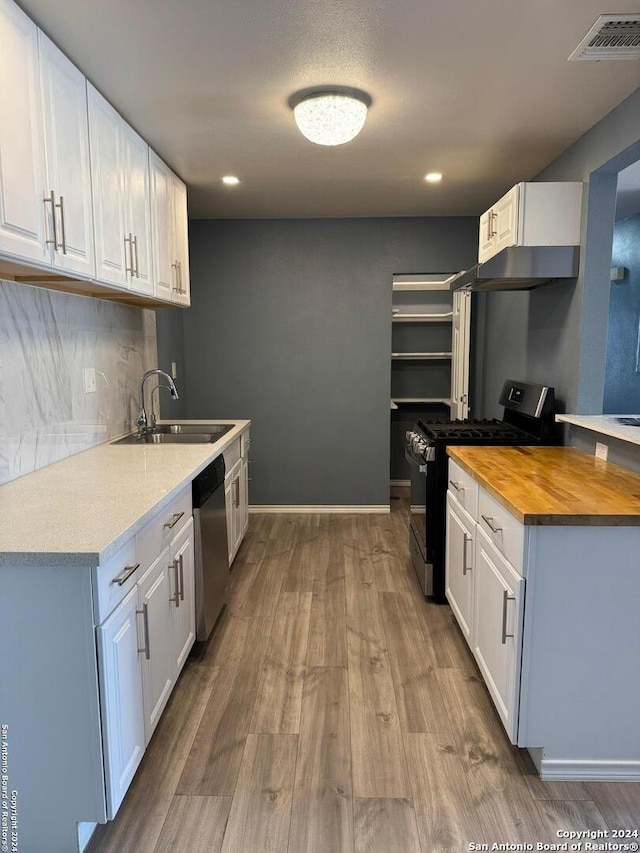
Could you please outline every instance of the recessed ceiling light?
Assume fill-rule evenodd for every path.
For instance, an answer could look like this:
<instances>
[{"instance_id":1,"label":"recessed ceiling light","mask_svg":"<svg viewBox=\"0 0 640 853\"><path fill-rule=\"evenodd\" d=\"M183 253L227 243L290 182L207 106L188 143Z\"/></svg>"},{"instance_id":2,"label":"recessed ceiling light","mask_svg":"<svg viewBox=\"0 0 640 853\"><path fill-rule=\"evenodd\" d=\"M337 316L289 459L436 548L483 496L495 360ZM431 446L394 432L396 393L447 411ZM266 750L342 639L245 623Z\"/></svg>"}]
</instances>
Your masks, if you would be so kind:
<instances>
[{"instance_id":1,"label":"recessed ceiling light","mask_svg":"<svg viewBox=\"0 0 640 853\"><path fill-rule=\"evenodd\" d=\"M436 172L431 172L425 175L425 181L432 183L437 183L441 181L443 177L442 173Z\"/></svg>"},{"instance_id":2,"label":"recessed ceiling light","mask_svg":"<svg viewBox=\"0 0 640 853\"><path fill-rule=\"evenodd\" d=\"M233 186L237 185L241 182L238 177L232 175L228 175L221 178L224 185Z\"/></svg>"}]
</instances>

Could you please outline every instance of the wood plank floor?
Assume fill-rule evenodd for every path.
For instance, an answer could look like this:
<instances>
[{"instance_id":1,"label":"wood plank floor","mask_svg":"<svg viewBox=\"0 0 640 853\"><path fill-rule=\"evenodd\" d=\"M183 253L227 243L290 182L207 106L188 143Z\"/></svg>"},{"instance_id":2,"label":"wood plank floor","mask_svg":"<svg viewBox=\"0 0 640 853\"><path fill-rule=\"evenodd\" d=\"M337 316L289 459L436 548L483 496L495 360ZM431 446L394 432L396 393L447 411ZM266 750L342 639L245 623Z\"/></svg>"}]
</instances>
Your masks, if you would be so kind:
<instances>
[{"instance_id":1,"label":"wood plank floor","mask_svg":"<svg viewBox=\"0 0 640 853\"><path fill-rule=\"evenodd\" d=\"M541 783L527 753L511 746L449 608L428 603L423 599L409 559L406 502L396 493L391 515L252 515L249 531L232 570L232 596L207 647L190 658L116 819L95 832L87 853L378 853L463 853L473 843L558 842L557 830L637 829L640 824L640 783Z\"/></svg>"}]
</instances>

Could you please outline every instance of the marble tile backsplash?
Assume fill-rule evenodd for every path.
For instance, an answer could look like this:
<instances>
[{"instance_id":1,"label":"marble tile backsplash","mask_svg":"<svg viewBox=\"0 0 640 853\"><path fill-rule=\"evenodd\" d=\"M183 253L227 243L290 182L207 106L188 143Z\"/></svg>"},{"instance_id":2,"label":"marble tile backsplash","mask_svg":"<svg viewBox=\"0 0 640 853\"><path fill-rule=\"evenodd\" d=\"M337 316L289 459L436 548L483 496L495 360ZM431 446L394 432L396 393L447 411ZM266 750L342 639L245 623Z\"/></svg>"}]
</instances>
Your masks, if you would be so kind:
<instances>
[{"instance_id":1,"label":"marble tile backsplash","mask_svg":"<svg viewBox=\"0 0 640 853\"><path fill-rule=\"evenodd\" d=\"M132 428L138 413L138 383L143 372L157 365L155 311L8 282L0 281L0 484L11 480L121 434ZM85 393L84 368L95 368L97 391Z\"/></svg>"}]
</instances>

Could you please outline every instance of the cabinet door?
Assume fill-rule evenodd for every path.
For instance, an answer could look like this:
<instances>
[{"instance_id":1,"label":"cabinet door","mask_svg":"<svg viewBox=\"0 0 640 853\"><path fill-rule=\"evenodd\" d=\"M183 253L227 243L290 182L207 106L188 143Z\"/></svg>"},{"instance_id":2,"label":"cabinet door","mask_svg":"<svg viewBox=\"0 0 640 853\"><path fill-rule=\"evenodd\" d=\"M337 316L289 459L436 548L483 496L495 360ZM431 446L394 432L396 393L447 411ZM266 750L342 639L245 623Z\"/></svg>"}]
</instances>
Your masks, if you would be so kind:
<instances>
[{"instance_id":1,"label":"cabinet door","mask_svg":"<svg viewBox=\"0 0 640 853\"><path fill-rule=\"evenodd\" d=\"M123 167L123 122L120 116L102 96L89 83L88 92L92 184L93 186L95 242L96 252L96 280L127 287L128 283L126 269L131 257L125 242Z\"/></svg>"},{"instance_id":2,"label":"cabinet door","mask_svg":"<svg viewBox=\"0 0 640 853\"><path fill-rule=\"evenodd\" d=\"M453 612L467 641L471 645L472 635L475 523L457 503L449 492L447 496L446 549L445 575L446 579L446 596Z\"/></svg>"},{"instance_id":3,"label":"cabinet door","mask_svg":"<svg viewBox=\"0 0 640 853\"><path fill-rule=\"evenodd\" d=\"M172 608L174 639L174 676L176 680L183 667L195 639L195 589L194 566L194 533L193 518L189 522L171 543L170 552L170 559L173 566L175 560L178 565L179 593L179 606Z\"/></svg>"},{"instance_id":4,"label":"cabinet door","mask_svg":"<svg viewBox=\"0 0 640 853\"><path fill-rule=\"evenodd\" d=\"M173 300L177 283L177 274L175 266L174 249L175 244L173 202L173 175L166 165L154 152L150 150L149 157L151 200L152 248L153 252L153 276L155 283L155 296L168 301Z\"/></svg>"},{"instance_id":5,"label":"cabinet door","mask_svg":"<svg viewBox=\"0 0 640 853\"><path fill-rule=\"evenodd\" d=\"M175 596L179 594L179 585L178 574L169 563L169 548L165 548L138 584L139 596L139 608L143 613L145 628L145 653L142 666L143 682L145 734L147 745L173 688L174 674L173 633L171 629L173 616L171 610L175 605Z\"/></svg>"},{"instance_id":6,"label":"cabinet door","mask_svg":"<svg viewBox=\"0 0 640 853\"><path fill-rule=\"evenodd\" d=\"M520 186L516 185L492 207L495 214L495 249L494 254L510 246L518 245L518 207Z\"/></svg>"},{"instance_id":7,"label":"cabinet door","mask_svg":"<svg viewBox=\"0 0 640 853\"><path fill-rule=\"evenodd\" d=\"M468 391L469 387L470 335L471 303L471 293L467 292L457 291L453 293L452 344L451 386L451 418L466 419L469 413Z\"/></svg>"},{"instance_id":8,"label":"cabinet door","mask_svg":"<svg viewBox=\"0 0 640 853\"><path fill-rule=\"evenodd\" d=\"M151 214L149 168L149 149L147 143L127 125L123 125L123 136L125 203L126 216L125 221L128 278L131 291L149 295L154 295L154 285L152 271L151 232Z\"/></svg>"},{"instance_id":9,"label":"cabinet door","mask_svg":"<svg viewBox=\"0 0 640 853\"><path fill-rule=\"evenodd\" d=\"M137 587L134 587L112 614L97 630L101 709L105 763L108 820L114 817L142 758L145 748L145 735L142 686L142 666L136 614L138 595Z\"/></svg>"},{"instance_id":10,"label":"cabinet door","mask_svg":"<svg viewBox=\"0 0 640 853\"><path fill-rule=\"evenodd\" d=\"M512 743L517 743L517 727L519 706L524 596L525 582L497 551L481 529L477 527L474 590L473 636L472 649L494 703Z\"/></svg>"},{"instance_id":11,"label":"cabinet door","mask_svg":"<svg viewBox=\"0 0 640 853\"><path fill-rule=\"evenodd\" d=\"M56 218L58 239L53 258L54 267L91 278L95 277L94 239L86 78L43 33L39 31L40 65L42 86L45 144L48 180L47 187L55 192L55 205L52 213Z\"/></svg>"},{"instance_id":12,"label":"cabinet door","mask_svg":"<svg viewBox=\"0 0 640 853\"><path fill-rule=\"evenodd\" d=\"M227 529L227 533L229 556L229 565L231 565L235 556L236 550L235 546L236 540L236 532L237 526L235 504L235 495L236 491L235 482L235 478L229 478L225 487L225 502Z\"/></svg>"},{"instance_id":13,"label":"cabinet door","mask_svg":"<svg viewBox=\"0 0 640 853\"><path fill-rule=\"evenodd\" d=\"M51 191L46 185L37 28L11 0L0 0L0 253L44 265L51 264L51 248L46 242L46 216L45 196Z\"/></svg>"},{"instance_id":14,"label":"cabinet door","mask_svg":"<svg viewBox=\"0 0 640 853\"><path fill-rule=\"evenodd\" d=\"M494 228L494 221L493 210L490 209L483 214L480 219L479 230L479 241L478 260L481 263L487 260L495 254L495 237L493 232Z\"/></svg>"},{"instance_id":15,"label":"cabinet door","mask_svg":"<svg viewBox=\"0 0 640 853\"><path fill-rule=\"evenodd\" d=\"M245 457L242 461L240 483L240 530L239 543L240 545L248 528L249 520L248 498L249 482L249 460Z\"/></svg>"},{"instance_id":16,"label":"cabinet door","mask_svg":"<svg viewBox=\"0 0 640 853\"><path fill-rule=\"evenodd\" d=\"M178 277L177 290L175 294L175 301L186 306L190 305L190 282L189 269L188 236L187 193L185 184L173 175L173 203L174 219L175 251Z\"/></svg>"}]
</instances>

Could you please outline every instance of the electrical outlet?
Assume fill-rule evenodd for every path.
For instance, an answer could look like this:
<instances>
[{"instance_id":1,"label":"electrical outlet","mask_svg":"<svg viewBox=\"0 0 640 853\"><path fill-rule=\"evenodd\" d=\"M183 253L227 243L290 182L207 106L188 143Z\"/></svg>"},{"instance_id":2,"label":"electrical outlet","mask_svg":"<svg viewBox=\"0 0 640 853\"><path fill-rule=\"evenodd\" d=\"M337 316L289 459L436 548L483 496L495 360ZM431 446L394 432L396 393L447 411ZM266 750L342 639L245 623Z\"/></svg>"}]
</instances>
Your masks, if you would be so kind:
<instances>
[{"instance_id":1,"label":"electrical outlet","mask_svg":"<svg viewBox=\"0 0 640 853\"><path fill-rule=\"evenodd\" d=\"M596 442L595 449L595 454L596 458L606 461L608 457L608 445L604 444L605 443Z\"/></svg>"},{"instance_id":2,"label":"electrical outlet","mask_svg":"<svg viewBox=\"0 0 640 853\"><path fill-rule=\"evenodd\" d=\"M171 366L171 374L173 380L177 379L177 363L172 361Z\"/></svg>"},{"instance_id":3,"label":"electrical outlet","mask_svg":"<svg viewBox=\"0 0 640 853\"><path fill-rule=\"evenodd\" d=\"M95 393L97 390L97 383L96 372L95 368L84 368L83 372L84 380L84 389L85 393Z\"/></svg>"}]
</instances>

